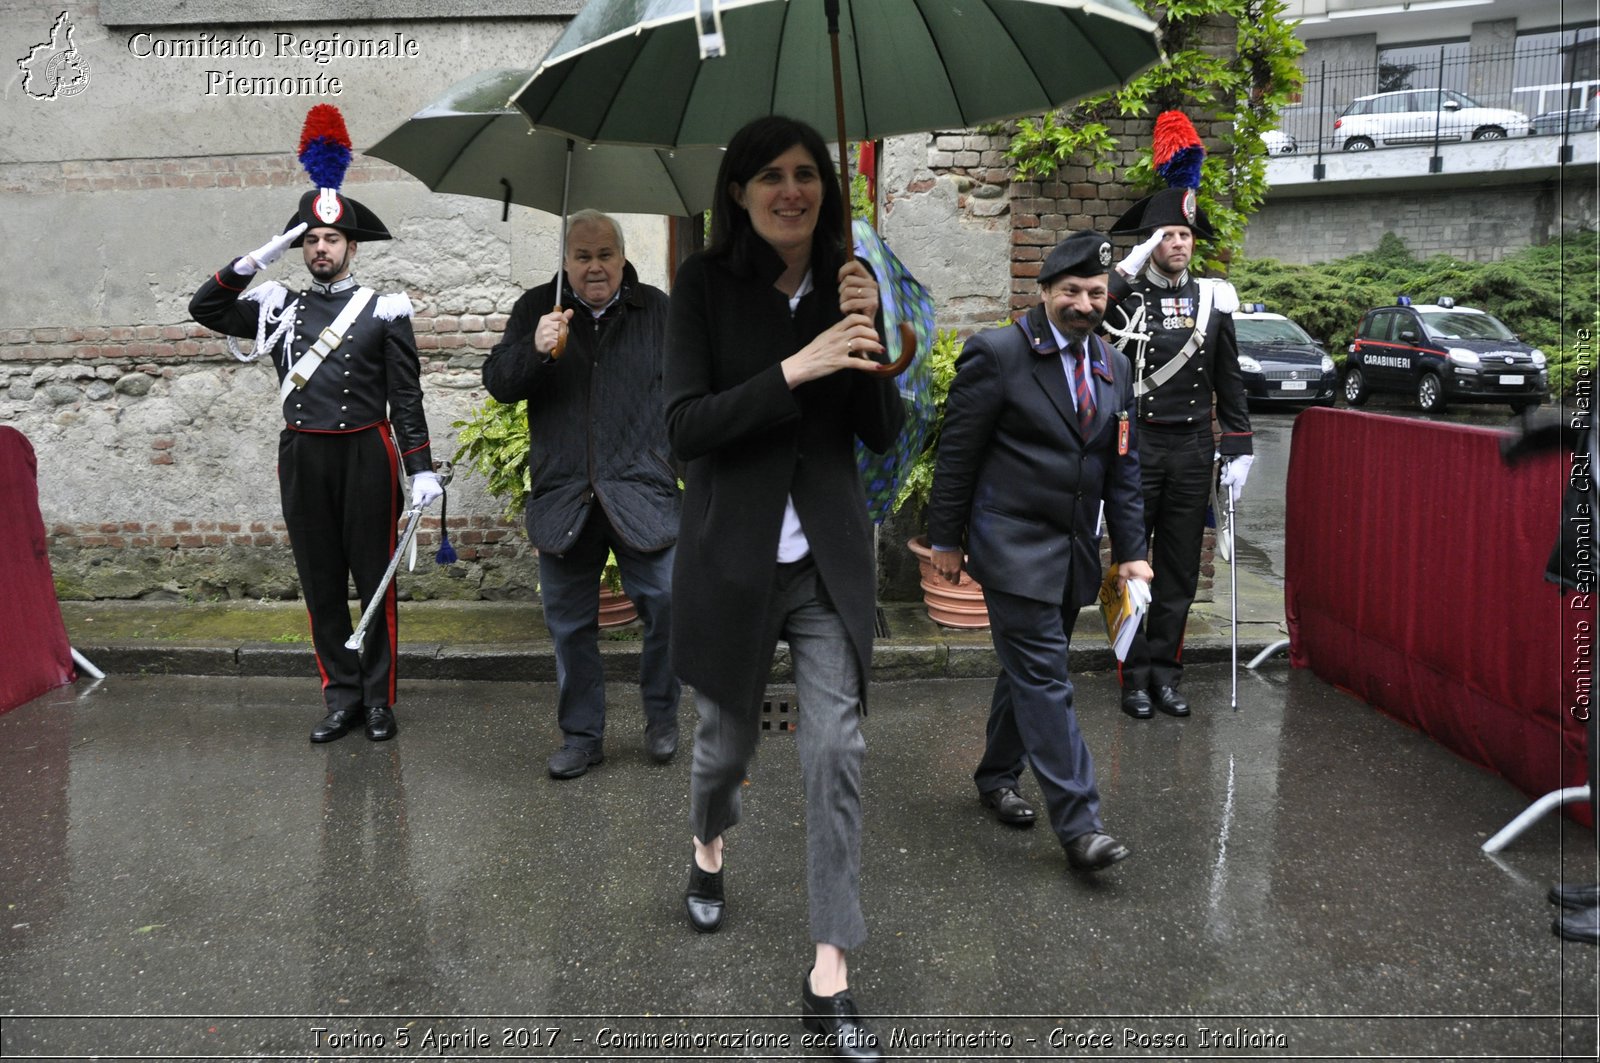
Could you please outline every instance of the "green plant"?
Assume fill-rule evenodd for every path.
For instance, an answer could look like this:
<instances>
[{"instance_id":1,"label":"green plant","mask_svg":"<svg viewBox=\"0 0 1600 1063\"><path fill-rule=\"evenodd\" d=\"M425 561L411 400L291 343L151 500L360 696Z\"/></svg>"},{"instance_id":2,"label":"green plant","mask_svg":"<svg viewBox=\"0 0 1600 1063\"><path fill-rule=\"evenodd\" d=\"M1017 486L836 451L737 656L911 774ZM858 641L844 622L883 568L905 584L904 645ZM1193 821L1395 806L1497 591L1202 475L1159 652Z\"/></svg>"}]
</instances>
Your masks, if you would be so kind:
<instances>
[{"instance_id":1,"label":"green plant","mask_svg":"<svg viewBox=\"0 0 1600 1063\"><path fill-rule=\"evenodd\" d=\"M925 445L913 463L894 500L894 511L898 512L909 503L919 509L925 506L932 489L938 446L949 390L955 374L955 364L963 346L955 329L939 330L928 356L931 373L930 396L935 413Z\"/></svg>"},{"instance_id":2,"label":"green plant","mask_svg":"<svg viewBox=\"0 0 1600 1063\"><path fill-rule=\"evenodd\" d=\"M624 593L619 567L614 552L608 551L607 558L602 571L601 580L603 586L612 593L620 595Z\"/></svg>"},{"instance_id":3,"label":"green plant","mask_svg":"<svg viewBox=\"0 0 1600 1063\"><path fill-rule=\"evenodd\" d=\"M1170 108L1211 114L1232 125L1221 137L1224 150L1206 158L1198 199L1218 237L1209 252L1225 261L1241 246L1247 218L1258 210L1267 193L1263 132L1276 127L1281 108L1295 97L1304 78L1295 63L1305 46L1294 37L1291 25L1281 19L1283 0L1134 0L1158 22L1158 36L1166 61L1113 91L1090 96L1060 112L1018 122L1007 154L1021 180L1047 177L1070 160L1078 160L1101 172L1111 169L1124 145L1110 130L1111 121L1143 118ZM1160 183L1150 164L1150 145L1140 145L1141 160L1127 169L1128 184L1153 192ZM1237 42L1231 51L1205 45L1206 25L1219 19L1231 19L1237 27Z\"/></svg>"},{"instance_id":4,"label":"green plant","mask_svg":"<svg viewBox=\"0 0 1600 1063\"><path fill-rule=\"evenodd\" d=\"M458 448L453 460L486 478L488 493L506 502L505 519L515 522L520 518L531 490L530 472L527 461L530 442L525 402L504 405L490 396L468 418L451 423L458 431ZM600 578L604 587L617 594L623 593L620 571L614 553L609 552Z\"/></svg>"},{"instance_id":5,"label":"green plant","mask_svg":"<svg viewBox=\"0 0 1600 1063\"><path fill-rule=\"evenodd\" d=\"M520 517L532 486L527 460L530 444L526 403L503 404L487 396L468 418L451 422L458 431L458 448L452 460L459 466L464 462L469 470L485 477L489 494L506 502L505 519L515 521Z\"/></svg>"}]
</instances>

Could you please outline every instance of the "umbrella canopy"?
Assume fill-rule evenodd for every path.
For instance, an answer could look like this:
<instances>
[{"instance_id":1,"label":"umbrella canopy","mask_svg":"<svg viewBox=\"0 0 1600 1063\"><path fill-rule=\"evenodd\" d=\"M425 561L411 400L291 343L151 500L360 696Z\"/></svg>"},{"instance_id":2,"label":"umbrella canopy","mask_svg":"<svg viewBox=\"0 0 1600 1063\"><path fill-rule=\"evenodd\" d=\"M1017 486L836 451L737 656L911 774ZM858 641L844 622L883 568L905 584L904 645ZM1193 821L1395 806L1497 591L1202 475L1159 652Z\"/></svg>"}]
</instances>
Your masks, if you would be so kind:
<instances>
[{"instance_id":1,"label":"umbrella canopy","mask_svg":"<svg viewBox=\"0 0 1600 1063\"><path fill-rule=\"evenodd\" d=\"M867 499L869 517L879 525L893 513L895 499L911 468L926 445L937 411L932 394L932 372L928 358L915 358L897 382L907 415L899 437L884 454L874 453L857 439L855 446L857 464ZM931 293L909 272L865 219L853 220L854 249L879 278L882 314L886 325L885 342L891 359L898 359L903 346L912 341L918 351L931 351L935 337L935 313ZM909 333L899 327L909 325Z\"/></svg>"},{"instance_id":2,"label":"umbrella canopy","mask_svg":"<svg viewBox=\"0 0 1600 1063\"><path fill-rule=\"evenodd\" d=\"M559 215L585 208L622 213L691 216L709 208L722 151L714 147L674 149L576 142L562 134L533 129L525 115L510 104L510 96L531 77L527 69L489 69L459 82L364 153L396 164L435 191L517 203ZM566 168L571 159L570 183Z\"/></svg>"},{"instance_id":3,"label":"umbrella canopy","mask_svg":"<svg viewBox=\"0 0 1600 1063\"><path fill-rule=\"evenodd\" d=\"M777 112L827 131L835 126L834 80L825 5L838 6L845 135L850 140L973 126L1053 109L1083 96L1124 82L1159 60L1154 24L1127 0L750 0L590 0L569 25L514 100L535 124L591 141L667 145L722 144L751 119Z\"/></svg>"}]
</instances>

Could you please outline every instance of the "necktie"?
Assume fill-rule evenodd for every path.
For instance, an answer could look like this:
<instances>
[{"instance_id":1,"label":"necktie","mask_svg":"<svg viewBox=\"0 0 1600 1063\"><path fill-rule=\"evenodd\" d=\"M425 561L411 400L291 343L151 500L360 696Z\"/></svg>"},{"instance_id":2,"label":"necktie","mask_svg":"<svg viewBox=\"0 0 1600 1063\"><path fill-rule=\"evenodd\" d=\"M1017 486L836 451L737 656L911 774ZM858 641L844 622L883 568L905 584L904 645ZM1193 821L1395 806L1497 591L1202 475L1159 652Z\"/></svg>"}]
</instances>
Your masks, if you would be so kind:
<instances>
[{"instance_id":1,"label":"necktie","mask_svg":"<svg viewBox=\"0 0 1600 1063\"><path fill-rule=\"evenodd\" d=\"M1094 417L1095 406L1086 346L1081 343L1073 344L1075 358L1074 381L1078 414L1082 432L1086 437Z\"/></svg>"}]
</instances>

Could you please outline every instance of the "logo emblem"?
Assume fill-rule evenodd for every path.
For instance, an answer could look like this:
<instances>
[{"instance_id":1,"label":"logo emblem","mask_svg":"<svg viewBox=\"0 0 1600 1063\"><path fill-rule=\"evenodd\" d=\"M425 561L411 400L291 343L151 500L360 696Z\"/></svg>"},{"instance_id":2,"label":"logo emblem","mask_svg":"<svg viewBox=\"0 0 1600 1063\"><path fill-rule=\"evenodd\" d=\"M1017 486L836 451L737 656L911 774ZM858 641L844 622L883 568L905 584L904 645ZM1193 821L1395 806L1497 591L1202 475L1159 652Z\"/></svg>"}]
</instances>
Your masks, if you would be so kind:
<instances>
[{"instance_id":1,"label":"logo emblem","mask_svg":"<svg viewBox=\"0 0 1600 1063\"><path fill-rule=\"evenodd\" d=\"M1510 365L1514 364L1515 359L1512 355L1507 355L1504 360L1505 364Z\"/></svg>"},{"instance_id":2,"label":"logo emblem","mask_svg":"<svg viewBox=\"0 0 1600 1063\"><path fill-rule=\"evenodd\" d=\"M334 189L322 188L314 201L313 212L320 221L330 225L339 219L343 213L343 203Z\"/></svg>"},{"instance_id":3,"label":"logo emblem","mask_svg":"<svg viewBox=\"0 0 1600 1063\"><path fill-rule=\"evenodd\" d=\"M1098 255L1100 266L1109 266L1112 258L1112 250L1110 242L1102 242L1099 248Z\"/></svg>"},{"instance_id":4,"label":"logo emblem","mask_svg":"<svg viewBox=\"0 0 1600 1063\"><path fill-rule=\"evenodd\" d=\"M51 100L78 95L89 86L89 64L72 40L75 29L67 12L63 11L51 27L49 39L31 47L26 55L16 62L22 73L22 88L29 97L41 100Z\"/></svg>"},{"instance_id":5,"label":"logo emblem","mask_svg":"<svg viewBox=\"0 0 1600 1063\"><path fill-rule=\"evenodd\" d=\"M1192 225L1196 219L1197 213L1197 204L1195 191L1191 189L1186 189L1182 198L1181 211L1186 221Z\"/></svg>"}]
</instances>

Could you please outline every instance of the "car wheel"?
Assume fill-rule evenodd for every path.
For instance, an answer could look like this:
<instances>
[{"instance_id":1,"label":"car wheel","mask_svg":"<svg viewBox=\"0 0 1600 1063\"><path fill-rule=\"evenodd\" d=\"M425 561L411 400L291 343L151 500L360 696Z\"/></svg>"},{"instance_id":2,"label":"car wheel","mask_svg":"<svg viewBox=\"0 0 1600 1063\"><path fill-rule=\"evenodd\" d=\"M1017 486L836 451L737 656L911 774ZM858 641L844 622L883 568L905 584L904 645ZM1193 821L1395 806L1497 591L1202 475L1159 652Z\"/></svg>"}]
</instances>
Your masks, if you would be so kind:
<instances>
[{"instance_id":1,"label":"car wheel","mask_svg":"<svg viewBox=\"0 0 1600 1063\"><path fill-rule=\"evenodd\" d=\"M1370 393L1365 382L1364 375L1359 367L1350 367L1345 374L1343 386L1343 391L1346 403L1351 406L1359 406L1365 403Z\"/></svg>"},{"instance_id":2,"label":"car wheel","mask_svg":"<svg viewBox=\"0 0 1600 1063\"><path fill-rule=\"evenodd\" d=\"M1483 140L1493 140L1506 139L1507 135L1505 130L1498 127L1488 126L1479 129L1475 131L1472 138L1474 141Z\"/></svg>"},{"instance_id":3,"label":"car wheel","mask_svg":"<svg viewBox=\"0 0 1600 1063\"><path fill-rule=\"evenodd\" d=\"M1442 412L1445 408L1446 402L1441 381L1438 375L1433 373L1425 373L1420 380L1417 389L1417 399L1419 407L1423 412L1432 413Z\"/></svg>"},{"instance_id":4,"label":"car wheel","mask_svg":"<svg viewBox=\"0 0 1600 1063\"><path fill-rule=\"evenodd\" d=\"M1366 137L1354 137L1347 140L1343 146L1343 151L1361 151L1370 150L1375 147L1374 141Z\"/></svg>"}]
</instances>

